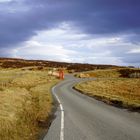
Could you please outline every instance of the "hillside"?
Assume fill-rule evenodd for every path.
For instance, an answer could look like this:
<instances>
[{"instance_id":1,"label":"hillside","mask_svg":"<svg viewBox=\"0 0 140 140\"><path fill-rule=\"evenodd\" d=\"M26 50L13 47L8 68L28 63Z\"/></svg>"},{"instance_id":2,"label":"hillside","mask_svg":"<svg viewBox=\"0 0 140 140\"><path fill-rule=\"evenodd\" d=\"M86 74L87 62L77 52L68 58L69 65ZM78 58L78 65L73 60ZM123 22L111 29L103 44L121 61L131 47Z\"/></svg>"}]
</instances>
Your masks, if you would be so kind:
<instances>
[{"instance_id":1,"label":"hillside","mask_svg":"<svg viewBox=\"0 0 140 140\"><path fill-rule=\"evenodd\" d=\"M9 58L0 58L0 67L3 68L16 68L33 67L38 67L38 69L42 69L46 67L49 67L58 68L62 67L66 69L70 72L77 72L93 70L98 69L103 69L114 68L118 68L121 66L109 65L101 65L89 64L73 63L58 62L52 61L36 60L27 60L23 59Z\"/></svg>"}]
</instances>

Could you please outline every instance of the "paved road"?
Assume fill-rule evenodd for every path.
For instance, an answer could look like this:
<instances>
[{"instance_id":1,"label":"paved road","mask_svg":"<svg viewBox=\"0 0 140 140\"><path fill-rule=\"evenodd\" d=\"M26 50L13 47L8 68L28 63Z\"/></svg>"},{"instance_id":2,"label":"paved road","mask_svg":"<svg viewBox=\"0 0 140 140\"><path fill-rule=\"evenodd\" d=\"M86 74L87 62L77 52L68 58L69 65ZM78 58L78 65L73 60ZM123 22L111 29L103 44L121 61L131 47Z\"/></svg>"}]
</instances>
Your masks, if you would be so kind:
<instances>
[{"instance_id":1,"label":"paved road","mask_svg":"<svg viewBox=\"0 0 140 140\"><path fill-rule=\"evenodd\" d=\"M81 94L78 92L72 89L72 86L76 84L78 82L84 80L74 78L71 76L67 76L65 80L57 85L53 90L53 94L55 94L60 102L60 106L61 105L56 113L56 118L53 122L49 130L47 135L45 136L44 140L140 140L140 114L135 112L130 112L124 109L120 109L106 104ZM64 114L64 121L62 118ZM64 124L64 129L63 127Z\"/></svg>"}]
</instances>

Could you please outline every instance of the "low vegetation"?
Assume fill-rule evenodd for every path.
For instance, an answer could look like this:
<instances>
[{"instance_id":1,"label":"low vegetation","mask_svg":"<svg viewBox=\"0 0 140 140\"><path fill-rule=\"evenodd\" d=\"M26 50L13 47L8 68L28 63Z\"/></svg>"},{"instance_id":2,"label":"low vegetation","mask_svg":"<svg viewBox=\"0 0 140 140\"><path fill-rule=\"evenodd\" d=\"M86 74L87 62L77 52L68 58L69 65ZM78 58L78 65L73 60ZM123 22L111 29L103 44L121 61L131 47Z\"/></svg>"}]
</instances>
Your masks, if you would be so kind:
<instances>
[{"instance_id":1,"label":"low vegetation","mask_svg":"<svg viewBox=\"0 0 140 140\"><path fill-rule=\"evenodd\" d=\"M121 74L120 73L118 70L119 69L107 69L105 70L96 70L83 73L79 73L75 75L76 77L83 78L95 77L98 78L116 78L120 77Z\"/></svg>"},{"instance_id":2,"label":"low vegetation","mask_svg":"<svg viewBox=\"0 0 140 140\"><path fill-rule=\"evenodd\" d=\"M101 69L116 68L120 68L119 66L111 65L103 65L87 64L73 63L57 62L51 61L35 60L29 60L21 59L5 58L0 58L0 67L5 68L16 68L33 67L37 67L34 69L44 69L44 67L49 67L58 68L62 67L67 70L67 72L71 73L76 72L88 71L90 70Z\"/></svg>"},{"instance_id":3,"label":"low vegetation","mask_svg":"<svg viewBox=\"0 0 140 140\"><path fill-rule=\"evenodd\" d=\"M57 79L53 77L49 77L46 71L37 71L39 70L34 71L24 70L24 71L17 69L0 69L0 140L33 140L37 139L38 135L42 128L42 126L46 125L48 121L53 105L52 97L50 93L50 89L53 85L57 83L58 81Z\"/></svg>"},{"instance_id":4,"label":"low vegetation","mask_svg":"<svg viewBox=\"0 0 140 140\"><path fill-rule=\"evenodd\" d=\"M88 72L75 74L76 77L83 78L95 77L98 78L117 78L121 77L126 78L140 78L140 69L132 68L117 68L113 69L107 69L103 70L105 69L101 70L102 69L98 70L90 71Z\"/></svg>"},{"instance_id":5,"label":"low vegetation","mask_svg":"<svg viewBox=\"0 0 140 140\"><path fill-rule=\"evenodd\" d=\"M121 75L121 77L130 78L140 78L140 69L130 68L132 69L119 69L119 71L118 71Z\"/></svg>"},{"instance_id":6,"label":"low vegetation","mask_svg":"<svg viewBox=\"0 0 140 140\"><path fill-rule=\"evenodd\" d=\"M75 89L76 89L87 95L103 101L109 104L112 104L117 106L140 110L140 79L138 78L134 78L136 77L135 74L133 77L133 73L138 73L136 74L139 75L139 70L137 69L114 69L112 70L99 70L92 72L85 73L86 76L84 77L96 77L97 79L93 81L82 83L77 84L75 87ZM129 78L122 78L124 77L128 77ZM76 75L79 76L80 78L80 75ZM127 76L126 75L127 72Z\"/></svg>"}]
</instances>

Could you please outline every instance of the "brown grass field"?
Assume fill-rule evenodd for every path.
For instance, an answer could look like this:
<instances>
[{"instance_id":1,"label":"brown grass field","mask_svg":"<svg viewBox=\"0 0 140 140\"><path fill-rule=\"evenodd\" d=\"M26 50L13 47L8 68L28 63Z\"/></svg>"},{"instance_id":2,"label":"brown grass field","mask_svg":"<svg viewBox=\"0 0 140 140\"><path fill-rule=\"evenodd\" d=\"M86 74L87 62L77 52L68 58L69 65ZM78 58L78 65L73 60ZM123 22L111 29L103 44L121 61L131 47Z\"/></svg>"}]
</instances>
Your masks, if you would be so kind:
<instances>
[{"instance_id":1,"label":"brown grass field","mask_svg":"<svg viewBox=\"0 0 140 140\"><path fill-rule=\"evenodd\" d=\"M118 78L120 76L120 72L119 74L118 69L108 69L106 70L97 70L89 72L86 73L90 76L89 77L105 78Z\"/></svg>"},{"instance_id":2,"label":"brown grass field","mask_svg":"<svg viewBox=\"0 0 140 140\"><path fill-rule=\"evenodd\" d=\"M135 109L140 109L140 78L121 78L119 77L120 75L117 70L97 70L99 71L91 72L91 76L88 72L88 77L100 77L96 79L96 80L88 82L82 83L77 84L75 87L76 89L89 96L96 98L105 102L109 104L111 104L123 107Z\"/></svg>"},{"instance_id":3,"label":"brown grass field","mask_svg":"<svg viewBox=\"0 0 140 140\"><path fill-rule=\"evenodd\" d=\"M140 69L133 68L129 69L131 68L117 68L113 69L107 69L103 70L105 69L100 70L102 69L91 71L90 71L83 73L79 73L75 74L76 77L83 78L93 77L100 78L116 78L123 77L125 78L136 77L134 78L139 77L140 79Z\"/></svg>"},{"instance_id":4,"label":"brown grass field","mask_svg":"<svg viewBox=\"0 0 140 140\"><path fill-rule=\"evenodd\" d=\"M48 76L47 71L27 71L29 70L22 71L19 69L2 69L1 67L0 72L0 140L33 140L37 139L38 135L42 128L40 123L45 123L47 122L53 106L53 102L52 97L50 93L50 89L53 85L57 83L58 81L56 78Z\"/></svg>"}]
</instances>

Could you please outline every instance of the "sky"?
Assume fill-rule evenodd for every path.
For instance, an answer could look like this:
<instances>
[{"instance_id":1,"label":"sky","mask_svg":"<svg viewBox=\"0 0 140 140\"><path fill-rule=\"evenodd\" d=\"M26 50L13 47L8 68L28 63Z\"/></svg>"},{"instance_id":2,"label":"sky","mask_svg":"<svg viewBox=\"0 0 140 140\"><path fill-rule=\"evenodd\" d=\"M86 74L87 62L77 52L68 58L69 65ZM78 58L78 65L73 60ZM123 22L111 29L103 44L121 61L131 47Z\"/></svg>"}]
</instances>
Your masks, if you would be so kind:
<instances>
[{"instance_id":1,"label":"sky","mask_svg":"<svg viewBox=\"0 0 140 140\"><path fill-rule=\"evenodd\" d=\"M140 67L140 0L0 0L0 57L9 57L16 58L33 59L48 60L68 62L74 62L96 64L109 64L118 65L133 66Z\"/></svg>"}]
</instances>

